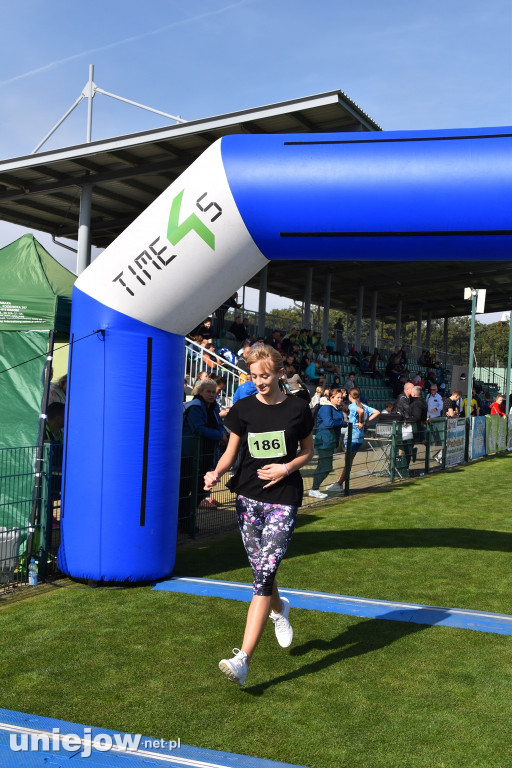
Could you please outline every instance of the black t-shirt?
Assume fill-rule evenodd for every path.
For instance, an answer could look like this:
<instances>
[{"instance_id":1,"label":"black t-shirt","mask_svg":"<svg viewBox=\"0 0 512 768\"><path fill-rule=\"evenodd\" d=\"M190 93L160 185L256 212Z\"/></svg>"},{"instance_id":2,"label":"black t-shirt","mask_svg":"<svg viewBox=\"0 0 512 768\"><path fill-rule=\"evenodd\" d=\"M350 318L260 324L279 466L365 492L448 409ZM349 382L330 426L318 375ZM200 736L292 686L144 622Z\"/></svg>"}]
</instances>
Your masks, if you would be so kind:
<instances>
[{"instance_id":1,"label":"black t-shirt","mask_svg":"<svg viewBox=\"0 0 512 768\"><path fill-rule=\"evenodd\" d=\"M458 412L457 400L453 400L452 398L448 397L443 402L442 416L447 416L447 412L449 409L453 409L456 416L457 416Z\"/></svg>"},{"instance_id":2,"label":"black t-shirt","mask_svg":"<svg viewBox=\"0 0 512 768\"><path fill-rule=\"evenodd\" d=\"M225 426L231 431L242 438L242 459L236 473L229 483L229 487L237 493L259 501L271 503L298 506L302 504L303 490L303 482L299 471L292 472L279 482L267 489L262 488L268 481L258 479L257 470L267 464L291 462L297 455L300 440L305 439L313 430L313 420L310 408L302 399L288 395L283 402L273 405L267 405L261 402L254 395L235 402L224 421Z\"/></svg>"}]
</instances>

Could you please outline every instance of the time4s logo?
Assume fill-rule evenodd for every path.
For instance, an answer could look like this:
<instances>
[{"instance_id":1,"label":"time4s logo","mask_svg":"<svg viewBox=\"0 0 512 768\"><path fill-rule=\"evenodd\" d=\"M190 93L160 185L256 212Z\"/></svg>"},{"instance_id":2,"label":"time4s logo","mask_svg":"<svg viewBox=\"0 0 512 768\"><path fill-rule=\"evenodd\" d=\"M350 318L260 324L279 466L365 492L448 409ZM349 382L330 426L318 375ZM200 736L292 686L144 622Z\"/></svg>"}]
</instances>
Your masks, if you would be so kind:
<instances>
[{"instance_id":1,"label":"time4s logo","mask_svg":"<svg viewBox=\"0 0 512 768\"><path fill-rule=\"evenodd\" d=\"M195 232L211 249L215 251L215 235L207 225L200 219L196 213L191 214L180 222L181 205L184 191L183 189L172 201L167 228L167 239L174 246L191 232ZM143 287L152 279L152 274L147 270L151 267L156 270L160 271L171 263L178 254L173 254L167 257L163 255L167 249L167 245L159 246L160 236L150 243L146 249L134 259L133 265L129 264L127 269ZM215 202L206 203L207 191L196 200L196 207L204 214L212 208L216 211L210 221L211 224L222 215L222 208ZM128 284L123 270L111 282L118 282L132 297L136 294Z\"/></svg>"}]
</instances>

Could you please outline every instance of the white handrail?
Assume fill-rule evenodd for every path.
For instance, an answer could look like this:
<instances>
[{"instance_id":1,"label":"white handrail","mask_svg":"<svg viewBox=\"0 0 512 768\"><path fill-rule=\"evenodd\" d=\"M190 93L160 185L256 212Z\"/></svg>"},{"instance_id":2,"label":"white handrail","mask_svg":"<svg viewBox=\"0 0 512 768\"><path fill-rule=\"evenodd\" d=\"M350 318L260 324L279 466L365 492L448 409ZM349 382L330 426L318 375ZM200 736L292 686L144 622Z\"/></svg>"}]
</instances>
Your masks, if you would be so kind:
<instances>
[{"instance_id":1,"label":"white handrail","mask_svg":"<svg viewBox=\"0 0 512 768\"><path fill-rule=\"evenodd\" d=\"M234 393L239 385L244 381L245 374L241 369L220 355L201 346L188 337L186 337L186 367L185 369L188 382L193 387L199 375L203 371L211 371L212 375L222 375L226 380L226 386L222 393L224 404L228 406L232 406L232 400ZM214 369L212 369L211 361L214 363Z\"/></svg>"}]
</instances>

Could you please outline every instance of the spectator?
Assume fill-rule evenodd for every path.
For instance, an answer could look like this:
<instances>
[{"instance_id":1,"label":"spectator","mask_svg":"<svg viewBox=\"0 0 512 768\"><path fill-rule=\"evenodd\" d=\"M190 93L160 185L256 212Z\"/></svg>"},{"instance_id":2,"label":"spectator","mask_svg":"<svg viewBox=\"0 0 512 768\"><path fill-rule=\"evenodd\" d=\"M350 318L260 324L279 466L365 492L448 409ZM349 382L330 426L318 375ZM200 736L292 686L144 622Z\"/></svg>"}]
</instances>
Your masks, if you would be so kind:
<instances>
[{"instance_id":1,"label":"spectator","mask_svg":"<svg viewBox=\"0 0 512 768\"><path fill-rule=\"evenodd\" d=\"M191 332L190 336L195 337L200 336L207 339L211 339L213 335L212 330L212 319L208 317L198 326Z\"/></svg>"},{"instance_id":2,"label":"spectator","mask_svg":"<svg viewBox=\"0 0 512 768\"><path fill-rule=\"evenodd\" d=\"M222 337L223 333L224 333L225 317L226 312L231 308L238 309L241 305L237 303L238 294L234 293L231 297L224 302L215 310L214 315L215 319L214 334L216 338Z\"/></svg>"},{"instance_id":3,"label":"spectator","mask_svg":"<svg viewBox=\"0 0 512 768\"><path fill-rule=\"evenodd\" d=\"M227 433L222 424L219 414L219 409L216 402L217 386L215 381L207 378L200 383L193 400L185 404L184 409L182 447L182 458L180 478L180 496L178 517L183 520L190 518L192 510L190 509L191 479L197 481L197 499L199 503L199 508L214 509L221 505L203 491L203 477L206 472L215 465L221 454L221 447L227 445ZM199 454L200 458L198 478L193 478L194 453L196 449L195 440L198 436L200 440Z\"/></svg>"},{"instance_id":4,"label":"spectator","mask_svg":"<svg viewBox=\"0 0 512 768\"><path fill-rule=\"evenodd\" d=\"M215 353L215 348L214 343L208 342L203 345L205 350L206 350L203 354L203 364L206 368L209 374L213 374L216 370L217 366L215 359L208 354L208 352Z\"/></svg>"},{"instance_id":5,"label":"spectator","mask_svg":"<svg viewBox=\"0 0 512 768\"><path fill-rule=\"evenodd\" d=\"M489 392L485 392L480 410L480 415L483 416L490 415L491 409L491 396Z\"/></svg>"},{"instance_id":6,"label":"spectator","mask_svg":"<svg viewBox=\"0 0 512 768\"><path fill-rule=\"evenodd\" d=\"M506 414L503 411L502 406L504 403L504 396L501 394L497 394L495 400L492 404L490 410L490 415L499 415L506 418Z\"/></svg>"},{"instance_id":7,"label":"spectator","mask_svg":"<svg viewBox=\"0 0 512 768\"><path fill-rule=\"evenodd\" d=\"M470 416L480 416L480 408L478 402L476 398L476 393L473 388L472 393L470 411ZM468 399L467 396L462 400L461 414L459 415L464 416L468 415L467 410L467 401Z\"/></svg>"},{"instance_id":8,"label":"spectator","mask_svg":"<svg viewBox=\"0 0 512 768\"><path fill-rule=\"evenodd\" d=\"M321 492L319 488L325 479L333 470L333 456L339 442L341 429L345 424L345 415L342 409L342 397L341 390L331 390L329 399L322 397L316 416L317 431L315 435L314 446L318 455L318 461L313 478L312 488L309 492L310 497L321 499L326 498L328 494Z\"/></svg>"},{"instance_id":9,"label":"spectator","mask_svg":"<svg viewBox=\"0 0 512 768\"><path fill-rule=\"evenodd\" d=\"M281 333L280 331L276 329L272 332L271 336L265 343L275 349L280 353L283 351L283 347Z\"/></svg>"},{"instance_id":10,"label":"spectator","mask_svg":"<svg viewBox=\"0 0 512 768\"><path fill-rule=\"evenodd\" d=\"M352 388L356 387L355 375L354 371L350 372L344 384L344 390L345 388L349 394Z\"/></svg>"},{"instance_id":11,"label":"spectator","mask_svg":"<svg viewBox=\"0 0 512 768\"><path fill-rule=\"evenodd\" d=\"M59 402L53 402L48 405L46 422L45 427L45 433L44 442L55 444L56 443L62 443L63 437L62 431L64 427L65 407L63 403Z\"/></svg>"},{"instance_id":12,"label":"spectator","mask_svg":"<svg viewBox=\"0 0 512 768\"><path fill-rule=\"evenodd\" d=\"M317 386L315 390L315 394L313 396L311 400L311 404L310 404L312 408L316 406L316 405L320 403L324 395L324 390L321 386Z\"/></svg>"},{"instance_id":13,"label":"spectator","mask_svg":"<svg viewBox=\"0 0 512 768\"><path fill-rule=\"evenodd\" d=\"M437 385L433 383L430 387L430 393L426 396L427 414L427 420L430 421L441 416L443 407L443 399L438 391ZM432 440L434 444L439 444L440 433L437 425L431 425L431 430Z\"/></svg>"},{"instance_id":14,"label":"spectator","mask_svg":"<svg viewBox=\"0 0 512 768\"><path fill-rule=\"evenodd\" d=\"M319 366L324 371L328 373L335 373L339 376L341 375L341 371L334 363L329 360L329 355L326 347L321 347L317 355L316 361Z\"/></svg>"},{"instance_id":15,"label":"spectator","mask_svg":"<svg viewBox=\"0 0 512 768\"><path fill-rule=\"evenodd\" d=\"M227 382L224 377L219 375L214 378L216 385L216 402L219 409L219 415L222 420L225 417L229 411L229 407L227 406L226 399L225 389Z\"/></svg>"},{"instance_id":16,"label":"spectator","mask_svg":"<svg viewBox=\"0 0 512 768\"><path fill-rule=\"evenodd\" d=\"M404 390L404 387L407 381L407 378L405 374L401 374L399 378L393 383L392 388L392 392L394 399L398 398Z\"/></svg>"},{"instance_id":17,"label":"spectator","mask_svg":"<svg viewBox=\"0 0 512 768\"><path fill-rule=\"evenodd\" d=\"M237 315L233 323L229 327L229 332L233 334L233 335L237 341L242 342L246 340L248 336L246 328L242 321L241 315Z\"/></svg>"},{"instance_id":18,"label":"spectator","mask_svg":"<svg viewBox=\"0 0 512 768\"><path fill-rule=\"evenodd\" d=\"M449 418L455 418L459 415L459 411L458 402L462 396L462 392L459 390L454 390L449 397L445 398L443 405L442 416Z\"/></svg>"},{"instance_id":19,"label":"spectator","mask_svg":"<svg viewBox=\"0 0 512 768\"><path fill-rule=\"evenodd\" d=\"M362 447L364 440L364 427L367 422L377 417L381 413L376 409L362 404L360 400L360 390L354 386L349 393L350 406L349 407L349 421L352 425L352 434L350 444L350 458L347 458L348 442L348 437L345 443L345 465L337 481L327 486L326 490L336 491L341 492L346 478L346 474L350 471L355 455Z\"/></svg>"},{"instance_id":20,"label":"spectator","mask_svg":"<svg viewBox=\"0 0 512 768\"><path fill-rule=\"evenodd\" d=\"M402 417L403 421L407 422L410 418L410 399L412 391L414 385L410 382L406 382L403 389L403 392L398 396L395 409Z\"/></svg>"},{"instance_id":21,"label":"spectator","mask_svg":"<svg viewBox=\"0 0 512 768\"><path fill-rule=\"evenodd\" d=\"M49 404L54 403L60 403L65 404L66 400L67 374L65 374L58 379L57 382L51 382L50 386L48 402Z\"/></svg>"}]
</instances>

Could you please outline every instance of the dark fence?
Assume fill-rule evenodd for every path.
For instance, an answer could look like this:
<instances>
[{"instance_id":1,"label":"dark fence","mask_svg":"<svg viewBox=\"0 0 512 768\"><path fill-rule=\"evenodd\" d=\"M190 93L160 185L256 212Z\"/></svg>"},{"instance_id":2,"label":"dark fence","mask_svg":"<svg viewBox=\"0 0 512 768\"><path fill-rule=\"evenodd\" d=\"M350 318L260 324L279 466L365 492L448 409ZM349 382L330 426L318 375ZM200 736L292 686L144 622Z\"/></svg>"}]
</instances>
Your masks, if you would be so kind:
<instances>
[{"instance_id":1,"label":"dark fence","mask_svg":"<svg viewBox=\"0 0 512 768\"><path fill-rule=\"evenodd\" d=\"M55 568L56 556L60 538L60 488L62 457L62 446L46 444L41 447L0 448L0 590L5 591L15 586L28 583L28 565L32 556L37 563L39 576L43 578Z\"/></svg>"},{"instance_id":2,"label":"dark fence","mask_svg":"<svg viewBox=\"0 0 512 768\"><path fill-rule=\"evenodd\" d=\"M505 420L493 416L471 420L438 418L423 426L413 425L411 430L398 421L385 422L379 420L374 427L367 429L363 448L356 453L341 498L400 480L427 475L475 458L512 449L512 416ZM62 446L45 444L42 448L31 447L0 449L0 591L28 583L28 564L31 556L37 561L40 579L56 571L56 560L60 537L60 501ZM205 492L203 486L204 473L215 466L218 457L205 455L200 440L195 438L191 454L182 457L178 513L178 543L199 536L210 536L236 528L235 495L226 486L230 473L226 474L211 493ZM319 503L318 498L308 496L319 457L315 455L302 471L305 490L303 507ZM333 458L333 471L325 480L320 490L337 480L349 458L341 443ZM328 491L326 501L340 499L340 493Z\"/></svg>"}]
</instances>

